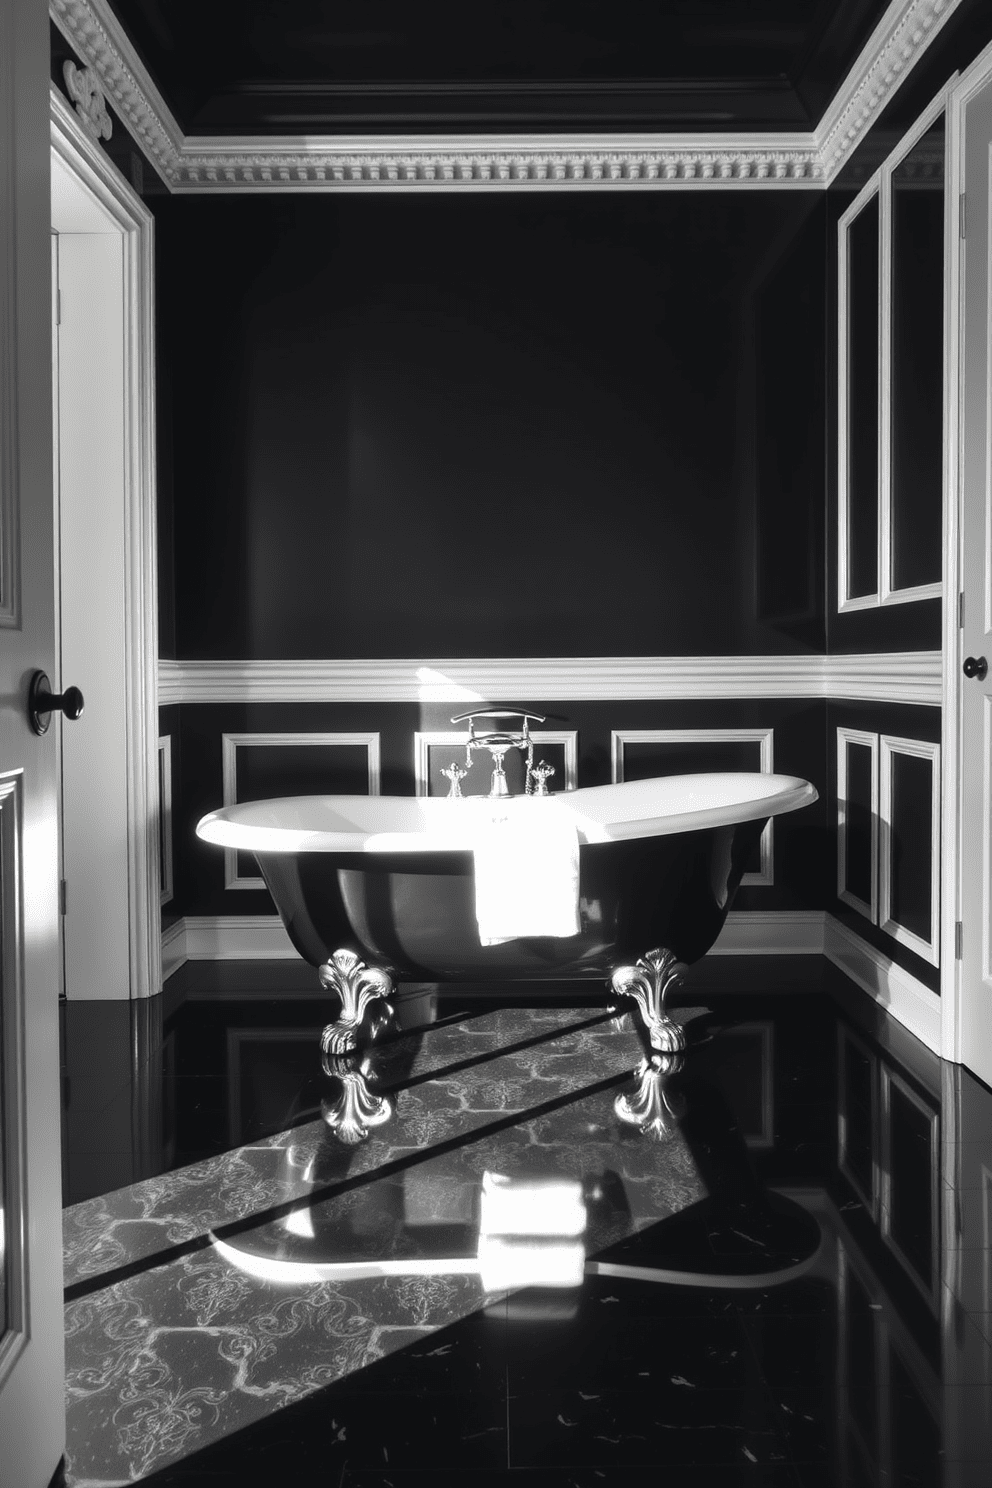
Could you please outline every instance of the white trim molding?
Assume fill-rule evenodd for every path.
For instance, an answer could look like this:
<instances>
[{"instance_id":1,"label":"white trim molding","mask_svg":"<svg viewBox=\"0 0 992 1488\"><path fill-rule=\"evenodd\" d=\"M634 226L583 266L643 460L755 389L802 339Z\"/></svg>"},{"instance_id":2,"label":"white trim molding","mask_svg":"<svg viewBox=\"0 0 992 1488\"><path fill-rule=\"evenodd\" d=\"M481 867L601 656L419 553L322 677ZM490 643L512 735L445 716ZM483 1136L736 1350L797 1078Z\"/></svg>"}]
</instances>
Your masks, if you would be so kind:
<instances>
[{"instance_id":1,"label":"white trim molding","mask_svg":"<svg viewBox=\"0 0 992 1488\"><path fill-rule=\"evenodd\" d=\"M241 748L311 746L325 747L364 746L367 754L368 794L374 796L380 794L380 734L376 732L242 732L238 733L223 733L221 737L223 807L238 804L237 785L237 750ZM237 849L224 848L225 889L248 890L265 890L265 883L261 876L238 875Z\"/></svg>"},{"instance_id":2,"label":"white trim molding","mask_svg":"<svg viewBox=\"0 0 992 1488\"><path fill-rule=\"evenodd\" d=\"M414 736L415 795L420 796L430 795L429 758L431 747L438 746L453 748L465 748L467 733L458 731L417 731ZM532 730L530 736L535 746L552 744L564 746L564 780L560 782L553 781L549 789L550 794L577 789L578 735L577 730Z\"/></svg>"},{"instance_id":3,"label":"white trim molding","mask_svg":"<svg viewBox=\"0 0 992 1488\"><path fill-rule=\"evenodd\" d=\"M894 251L893 177L906 157L948 109L951 83L941 90L889 153L838 221L837 266L837 467L838 477L837 534L837 613L842 613L942 597L943 578L911 586L895 588L893 547L894 505L892 442L893 419ZM871 338L877 349L875 430L877 435L876 490L876 555L874 592L854 596L850 594L850 364L851 317L850 230L872 203L877 202L878 221L877 302L877 335ZM947 168L950 129L946 129L944 152L926 160L919 179L939 182L943 188L944 244L944 271L935 287L942 294L944 307L943 389L940 404L943 421L940 504L946 510L949 431L947 307L950 303L953 230L957 211ZM863 408L860 417L872 419L871 409Z\"/></svg>"},{"instance_id":4,"label":"white trim molding","mask_svg":"<svg viewBox=\"0 0 992 1488\"><path fill-rule=\"evenodd\" d=\"M882 952L877 950L834 916L828 914L825 919L824 952L828 959L922 1041L931 1050L941 1053L941 998Z\"/></svg>"},{"instance_id":5,"label":"white trim molding","mask_svg":"<svg viewBox=\"0 0 992 1488\"><path fill-rule=\"evenodd\" d=\"M125 554L122 592L127 724L127 838L131 996L149 996L161 987L158 812L157 575L154 317L154 218L55 87L50 87L51 153L99 205L121 234L123 260L124 316L124 446Z\"/></svg>"},{"instance_id":6,"label":"white trim molding","mask_svg":"<svg viewBox=\"0 0 992 1488\"><path fill-rule=\"evenodd\" d=\"M173 846L172 735L163 735L158 738L158 819L160 866L160 903L164 905L171 901L174 892L173 873Z\"/></svg>"},{"instance_id":7,"label":"white trim molding","mask_svg":"<svg viewBox=\"0 0 992 1488\"><path fill-rule=\"evenodd\" d=\"M941 853L940 829L941 793L939 744L882 734L880 738L879 803L880 840L879 845L879 924L883 931L931 964L939 966L940 928L940 875ZM893 853L893 758L897 755L928 760L931 771L931 800L929 825L931 852L930 893L930 940L924 939L895 920L892 913Z\"/></svg>"},{"instance_id":8,"label":"white trim molding","mask_svg":"<svg viewBox=\"0 0 992 1488\"><path fill-rule=\"evenodd\" d=\"M190 916L170 927L163 935L163 947L172 971L185 960L300 959L278 915ZM824 949L824 911L731 911L718 940L709 954L819 954Z\"/></svg>"},{"instance_id":9,"label":"white trim molding","mask_svg":"<svg viewBox=\"0 0 992 1488\"><path fill-rule=\"evenodd\" d=\"M878 114L961 0L893 0L814 132L783 134L767 133L526 136L269 136L185 137L107 0L50 0L51 19L99 80L107 98L174 192L219 191L382 191L717 188L825 188L847 162Z\"/></svg>"},{"instance_id":10,"label":"white trim molding","mask_svg":"<svg viewBox=\"0 0 992 1488\"><path fill-rule=\"evenodd\" d=\"M940 705L942 694L942 653L938 651L838 655L774 656L486 658L437 659L426 661L399 659L199 660L158 662L158 704L202 703L357 702L456 703L491 701L510 697L544 701L682 700L736 698L827 698Z\"/></svg>"},{"instance_id":11,"label":"white trim molding","mask_svg":"<svg viewBox=\"0 0 992 1488\"><path fill-rule=\"evenodd\" d=\"M770 728L692 728L686 729L642 729L612 730L611 735L611 770L613 783L621 783L624 779L625 747L629 744L676 744L683 743L700 744L724 742L759 744L759 772L771 774L774 770L774 730ZM760 863L758 871L745 873L740 881L742 886L772 886L774 882L773 853L773 819L769 818L762 832L760 843Z\"/></svg>"},{"instance_id":12,"label":"white trim molding","mask_svg":"<svg viewBox=\"0 0 992 1488\"><path fill-rule=\"evenodd\" d=\"M820 954L824 949L824 928L825 916L823 910L784 910L740 911L730 910L723 928L708 955L773 954L777 955Z\"/></svg>"},{"instance_id":13,"label":"white trim molding","mask_svg":"<svg viewBox=\"0 0 992 1488\"><path fill-rule=\"evenodd\" d=\"M836 731L837 749L836 771L837 779L837 898L874 923L878 924L878 885L879 747L877 734L838 726ZM850 745L868 748L871 756L870 809L870 901L866 902L848 888L846 879L848 804L847 790L848 772L848 749Z\"/></svg>"}]
</instances>

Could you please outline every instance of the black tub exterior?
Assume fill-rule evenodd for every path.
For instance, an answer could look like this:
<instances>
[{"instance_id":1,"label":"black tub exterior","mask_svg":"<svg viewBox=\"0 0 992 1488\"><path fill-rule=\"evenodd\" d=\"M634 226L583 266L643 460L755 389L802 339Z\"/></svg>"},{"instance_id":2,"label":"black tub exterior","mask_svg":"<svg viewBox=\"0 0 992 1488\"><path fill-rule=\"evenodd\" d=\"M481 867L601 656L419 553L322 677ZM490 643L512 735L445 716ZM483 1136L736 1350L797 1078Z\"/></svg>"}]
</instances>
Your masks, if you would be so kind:
<instances>
[{"instance_id":1,"label":"black tub exterior","mask_svg":"<svg viewBox=\"0 0 992 1488\"><path fill-rule=\"evenodd\" d=\"M661 946L687 965L705 955L720 932L746 866L765 823L763 819L681 833L580 846L580 934L570 938L535 938L482 947L475 918L473 860L470 852L256 854L261 871L296 951L315 967L327 962L336 951L349 950L401 980L493 982L587 978L601 980L621 965Z\"/></svg>"}]
</instances>

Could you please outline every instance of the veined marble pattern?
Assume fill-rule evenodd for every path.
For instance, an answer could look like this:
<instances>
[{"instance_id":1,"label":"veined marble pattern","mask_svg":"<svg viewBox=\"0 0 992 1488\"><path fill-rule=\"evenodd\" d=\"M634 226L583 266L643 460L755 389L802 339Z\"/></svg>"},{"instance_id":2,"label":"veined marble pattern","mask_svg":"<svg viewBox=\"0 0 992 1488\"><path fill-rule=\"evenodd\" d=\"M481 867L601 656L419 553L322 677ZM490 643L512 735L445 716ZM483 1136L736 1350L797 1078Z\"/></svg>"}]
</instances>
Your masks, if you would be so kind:
<instances>
[{"instance_id":1,"label":"veined marble pattern","mask_svg":"<svg viewBox=\"0 0 992 1488\"><path fill-rule=\"evenodd\" d=\"M464 1134L483 1121L573 1093L596 1081L634 1067L640 1055L640 1044L627 1017L576 1028L596 1015L586 1009L506 1009L452 1025L409 1032L375 1050L377 1081L386 1089L472 1059L487 1060L447 1081L450 1100L426 1099L423 1085L399 1094L395 1121L365 1147L344 1149L330 1137L323 1122L316 1120L252 1144L72 1206L63 1215L64 1277L65 1286L104 1274L208 1234L211 1229L309 1194L313 1184L304 1175L318 1162L325 1184L375 1170L384 1160L384 1146L423 1147ZM543 1034L548 1042L505 1057L498 1050ZM395 1132L402 1129L405 1141L397 1144Z\"/></svg>"}]
</instances>

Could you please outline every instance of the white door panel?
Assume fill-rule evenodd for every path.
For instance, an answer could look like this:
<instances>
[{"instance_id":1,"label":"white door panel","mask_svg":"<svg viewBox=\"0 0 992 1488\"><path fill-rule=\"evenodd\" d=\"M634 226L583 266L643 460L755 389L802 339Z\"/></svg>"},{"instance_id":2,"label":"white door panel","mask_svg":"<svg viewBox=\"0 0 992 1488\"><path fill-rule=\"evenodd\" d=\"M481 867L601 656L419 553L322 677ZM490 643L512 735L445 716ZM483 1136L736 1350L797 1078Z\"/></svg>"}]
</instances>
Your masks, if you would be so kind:
<instances>
[{"instance_id":1,"label":"white door panel","mask_svg":"<svg viewBox=\"0 0 992 1488\"><path fill-rule=\"evenodd\" d=\"M992 366L992 285L989 230L992 156L992 79L968 100L964 115L964 155L966 236L963 247L961 350L961 390L962 588L964 596L963 658L992 660L992 472L990 458L992 422ZM992 1082L992 672L960 678L961 716L961 915L963 927L958 1049L962 1060L987 1082Z\"/></svg>"},{"instance_id":2,"label":"white door panel","mask_svg":"<svg viewBox=\"0 0 992 1488\"><path fill-rule=\"evenodd\" d=\"M27 691L33 671L40 668L54 678L54 600L51 405L51 291L49 225L49 42L47 9L31 0L0 0L0 555L0 824L0 1144L3 1200L0 1328L0 1480L14 1488L45 1488L58 1463L64 1444L58 1026L57 814L54 730L38 738L27 721Z\"/></svg>"}]
</instances>

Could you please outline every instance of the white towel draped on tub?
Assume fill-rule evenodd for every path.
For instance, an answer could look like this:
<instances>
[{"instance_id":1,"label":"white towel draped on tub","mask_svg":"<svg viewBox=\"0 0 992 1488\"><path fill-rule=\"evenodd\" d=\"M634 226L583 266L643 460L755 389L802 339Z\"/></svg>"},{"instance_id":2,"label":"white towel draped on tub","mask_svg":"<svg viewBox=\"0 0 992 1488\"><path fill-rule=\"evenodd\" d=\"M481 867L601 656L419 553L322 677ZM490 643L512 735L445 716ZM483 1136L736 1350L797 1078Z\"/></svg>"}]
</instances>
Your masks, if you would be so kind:
<instances>
[{"instance_id":1,"label":"white towel draped on tub","mask_svg":"<svg viewBox=\"0 0 992 1488\"><path fill-rule=\"evenodd\" d=\"M525 937L568 937L578 934L579 842L573 818L556 800L545 797L518 797L503 801L486 801L479 817L474 846L476 914L481 945L494 945Z\"/></svg>"}]
</instances>

